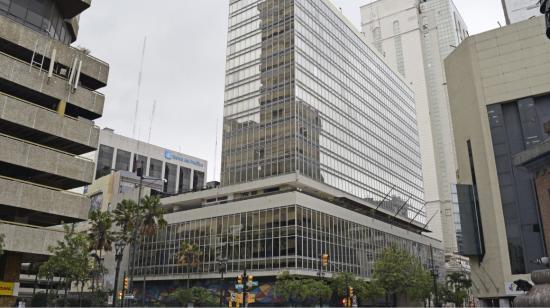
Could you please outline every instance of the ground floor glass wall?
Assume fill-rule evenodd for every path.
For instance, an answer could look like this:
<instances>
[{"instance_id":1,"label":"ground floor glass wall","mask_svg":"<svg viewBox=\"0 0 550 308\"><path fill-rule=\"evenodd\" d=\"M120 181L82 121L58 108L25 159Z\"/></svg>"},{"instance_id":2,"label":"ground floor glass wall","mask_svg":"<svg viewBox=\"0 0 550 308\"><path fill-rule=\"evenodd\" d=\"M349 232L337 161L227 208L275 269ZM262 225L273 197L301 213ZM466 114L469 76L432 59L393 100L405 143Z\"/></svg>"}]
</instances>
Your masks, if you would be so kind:
<instances>
[{"instance_id":1,"label":"ground floor glass wall","mask_svg":"<svg viewBox=\"0 0 550 308\"><path fill-rule=\"evenodd\" d=\"M422 262L428 266L430 262L430 247L411 240L399 237L327 214L297 205L288 206L215 217L168 225L152 238L147 238L140 248L136 260L136 275L159 276L170 276L186 273L187 268L177 264L177 255L181 241L186 241L201 247L201 265L190 268L193 273L218 273L218 257L228 258L227 272L242 272L245 268L252 271L292 269L299 269L314 272L320 269L320 256L325 253L329 254L330 260L328 271L337 272L349 272L362 277L371 277L374 261L381 255L385 248L393 244L421 258ZM443 265L443 253L439 250L434 249L434 257L436 265Z\"/></svg>"}]
</instances>

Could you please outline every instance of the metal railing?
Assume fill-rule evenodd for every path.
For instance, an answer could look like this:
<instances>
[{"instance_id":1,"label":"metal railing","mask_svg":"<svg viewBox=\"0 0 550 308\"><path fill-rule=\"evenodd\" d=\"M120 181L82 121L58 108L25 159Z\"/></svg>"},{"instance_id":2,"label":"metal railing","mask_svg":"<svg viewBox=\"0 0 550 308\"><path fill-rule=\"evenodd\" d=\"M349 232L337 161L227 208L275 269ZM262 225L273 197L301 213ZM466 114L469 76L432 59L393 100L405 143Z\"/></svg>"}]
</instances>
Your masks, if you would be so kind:
<instances>
[{"instance_id":1,"label":"metal railing","mask_svg":"<svg viewBox=\"0 0 550 308\"><path fill-rule=\"evenodd\" d=\"M35 69L42 73L48 74L48 70L46 70L37 66L33 65L30 63L0 51L0 55L4 56L24 65L29 66L32 68L30 69ZM100 96L104 96L105 95L101 93L90 89L86 87L81 85L81 88L83 88L91 92ZM51 73L54 74L52 75L60 79L68 82L69 79L66 77L55 73ZM47 57L45 55L39 54L43 57Z\"/></svg>"}]
</instances>

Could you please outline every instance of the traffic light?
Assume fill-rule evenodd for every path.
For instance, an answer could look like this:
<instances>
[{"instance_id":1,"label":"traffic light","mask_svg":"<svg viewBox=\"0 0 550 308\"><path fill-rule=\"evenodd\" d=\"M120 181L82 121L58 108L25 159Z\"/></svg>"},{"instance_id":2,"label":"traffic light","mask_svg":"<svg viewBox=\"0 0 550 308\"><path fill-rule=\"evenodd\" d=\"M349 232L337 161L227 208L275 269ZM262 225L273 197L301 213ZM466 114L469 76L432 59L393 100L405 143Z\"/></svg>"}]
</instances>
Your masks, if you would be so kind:
<instances>
[{"instance_id":1,"label":"traffic light","mask_svg":"<svg viewBox=\"0 0 550 308\"><path fill-rule=\"evenodd\" d=\"M347 299L345 298L343 298L342 301L343 306L346 307L347 307Z\"/></svg>"},{"instance_id":2,"label":"traffic light","mask_svg":"<svg viewBox=\"0 0 550 308\"><path fill-rule=\"evenodd\" d=\"M120 291L118 293L118 299L121 300L122 300L123 293L124 292Z\"/></svg>"},{"instance_id":3,"label":"traffic light","mask_svg":"<svg viewBox=\"0 0 550 308\"><path fill-rule=\"evenodd\" d=\"M125 290L128 290L129 285L128 282L128 277L126 277L128 276L124 277L124 283L123 285Z\"/></svg>"},{"instance_id":4,"label":"traffic light","mask_svg":"<svg viewBox=\"0 0 550 308\"><path fill-rule=\"evenodd\" d=\"M242 284L243 280L242 277L243 279L242 275L238 275L237 278L237 282L238 284Z\"/></svg>"},{"instance_id":5,"label":"traffic light","mask_svg":"<svg viewBox=\"0 0 550 308\"><path fill-rule=\"evenodd\" d=\"M353 287L349 286L348 289L348 293L349 297L352 297L353 295Z\"/></svg>"},{"instance_id":6,"label":"traffic light","mask_svg":"<svg viewBox=\"0 0 550 308\"><path fill-rule=\"evenodd\" d=\"M248 282L252 283L253 281L253 277L254 279L253 275L248 275L247 279L248 277Z\"/></svg>"},{"instance_id":7,"label":"traffic light","mask_svg":"<svg viewBox=\"0 0 550 308\"><path fill-rule=\"evenodd\" d=\"M327 267L328 265L329 259L329 255L327 254L323 254L322 257L322 265L323 267Z\"/></svg>"}]
</instances>

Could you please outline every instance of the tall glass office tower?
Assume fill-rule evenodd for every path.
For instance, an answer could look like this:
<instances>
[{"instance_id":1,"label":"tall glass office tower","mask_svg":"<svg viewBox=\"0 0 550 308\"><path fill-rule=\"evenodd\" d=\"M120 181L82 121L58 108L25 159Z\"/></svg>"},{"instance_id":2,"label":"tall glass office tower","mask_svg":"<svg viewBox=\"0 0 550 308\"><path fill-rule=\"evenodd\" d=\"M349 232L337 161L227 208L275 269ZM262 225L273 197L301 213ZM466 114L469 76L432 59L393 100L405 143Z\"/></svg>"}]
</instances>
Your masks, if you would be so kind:
<instances>
[{"instance_id":1,"label":"tall glass office tower","mask_svg":"<svg viewBox=\"0 0 550 308\"><path fill-rule=\"evenodd\" d=\"M385 64L378 54L369 48L361 34L326 0L232 0L230 6L222 162L222 185L231 185L288 173L298 173L334 187L363 199L380 202L401 215L423 222L427 218L422 210L423 196L420 155L413 93L403 80ZM397 211L403 204L407 205L407 211Z\"/></svg>"}]
</instances>

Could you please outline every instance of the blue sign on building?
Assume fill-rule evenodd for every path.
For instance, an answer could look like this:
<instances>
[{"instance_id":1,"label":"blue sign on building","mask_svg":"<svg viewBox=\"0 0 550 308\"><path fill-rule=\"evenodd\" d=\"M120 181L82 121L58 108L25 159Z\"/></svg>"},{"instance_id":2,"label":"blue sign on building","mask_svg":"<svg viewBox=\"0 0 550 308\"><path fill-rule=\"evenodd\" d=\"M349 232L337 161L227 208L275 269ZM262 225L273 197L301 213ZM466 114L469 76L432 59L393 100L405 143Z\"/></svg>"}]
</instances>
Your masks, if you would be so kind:
<instances>
[{"instance_id":1,"label":"blue sign on building","mask_svg":"<svg viewBox=\"0 0 550 308\"><path fill-rule=\"evenodd\" d=\"M202 162L185 157L173 152L169 150L165 150L164 153L164 157L168 160L174 160L194 165L202 168L204 165Z\"/></svg>"}]
</instances>

